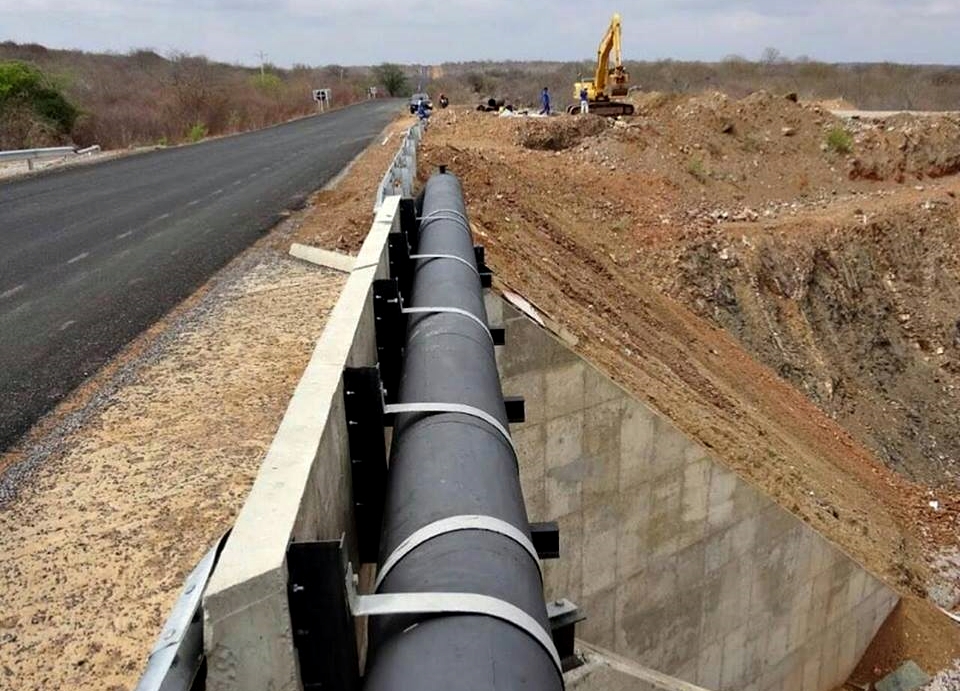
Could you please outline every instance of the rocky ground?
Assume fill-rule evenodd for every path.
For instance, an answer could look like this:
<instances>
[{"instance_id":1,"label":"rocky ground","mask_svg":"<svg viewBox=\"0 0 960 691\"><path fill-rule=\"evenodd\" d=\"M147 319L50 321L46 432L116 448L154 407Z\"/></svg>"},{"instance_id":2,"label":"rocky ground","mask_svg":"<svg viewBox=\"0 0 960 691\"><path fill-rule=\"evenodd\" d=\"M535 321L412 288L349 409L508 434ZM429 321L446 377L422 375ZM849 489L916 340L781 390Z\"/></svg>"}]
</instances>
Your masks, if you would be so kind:
<instances>
[{"instance_id":1,"label":"rocky ground","mask_svg":"<svg viewBox=\"0 0 960 691\"><path fill-rule=\"evenodd\" d=\"M957 665L936 675L932 681L928 685L924 687L923 691L955 691L960 688L960 662Z\"/></svg>"},{"instance_id":2,"label":"rocky ground","mask_svg":"<svg viewBox=\"0 0 960 691\"><path fill-rule=\"evenodd\" d=\"M737 102L717 93L693 97L647 94L636 96L637 116L616 121L593 117L513 118L456 110L435 115L424 145L423 161L447 165L463 178L473 221L499 281L528 298L577 337L580 351L627 387L905 594L938 596L946 607L956 607L956 574L940 562L960 541L960 447L956 438L960 355L960 234L958 230L960 123L955 116L860 121L839 119L824 108L761 93ZM923 662L938 669L960 655L960 631L932 609L909 650L922 656L924 635L950 642ZM904 603L908 631L927 606L922 598Z\"/></svg>"}]
</instances>

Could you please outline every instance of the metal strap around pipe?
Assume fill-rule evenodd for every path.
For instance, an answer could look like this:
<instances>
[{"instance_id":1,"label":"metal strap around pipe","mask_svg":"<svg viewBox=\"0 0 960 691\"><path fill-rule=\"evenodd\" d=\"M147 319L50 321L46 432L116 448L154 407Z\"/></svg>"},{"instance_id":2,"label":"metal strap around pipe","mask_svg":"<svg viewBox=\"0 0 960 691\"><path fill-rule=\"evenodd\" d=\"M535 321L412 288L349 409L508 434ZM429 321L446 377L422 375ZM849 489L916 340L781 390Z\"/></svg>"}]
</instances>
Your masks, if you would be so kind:
<instances>
[{"instance_id":1,"label":"metal strap around pipe","mask_svg":"<svg viewBox=\"0 0 960 691\"><path fill-rule=\"evenodd\" d=\"M504 621L518 628L536 640L550 656L559 673L563 674L562 665L551 635L531 616L511 603L490 596L468 593L399 593L358 596L353 589L352 578L350 573L350 608L353 616L383 616L413 614L470 614L487 616Z\"/></svg>"},{"instance_id":2,"label":"metal strap around pipe","mask_svg":"<svg viewBox=\"0 0 960 691\"><path fill-rule=\"evenodd\" d=\"M481 319L474 314L466 310L460 308L443 306L435 307L414 307L401 309L403 314L453 314L466 317L470 319L481 326L493 342L493 337L487 324Z\"/></svg>"},{"instance_id":3,"label":"metal strap around pipe","mask_svg":"<svg viewBox=\"0 0 960 691\"><path fill-rule=\"evenodd\" d=\"M439 220L441 216L448 215L454 216L468 225L468 220L464 214L456 209L448 208L442 208L440 209L436 209L425 216L420 217L416 220L422 221Z\"/></svg>"},{"instance_id":4,"label":"metal strap around pipe","mask_svg":"<svg viewBox=\"0 0 960 691\"><path fill-rule=\"evenodd\" d=\"M508 430L493 416L485 411L470 405L455 403L433 402L423 402L419 403L404 403L385 405L384 412L388 414L419 413L453 413L467 415L482 420L495 428L513 451L515 459L519 462L519 455Z\"/></svg>"},{"instance_id":5,"label":"metal strap around pipe","mask_svg":"<svg viewBox=\"0 0 960 691\"><path fill-rule=\"evenodd\" d=\"M421 228L435 221L445 220L458 223L472 238L472 231L470 227L469 222L465 215L454 209L438 209L425 216L419 217L415 220L421 221Z\"/></svg>"},{"instance_id":6,"label":"metal strap around pipe","mask_svg":"<svg viewBox=\"0 0 960 691\"><path fill-rule=\"evenodd\" d=\"M515 526L496 517L477 515L461 515L442 519L429 524L417 530L399 544L382 564L373 591L378 590L390 571L409 553L426 542L440 536L459 531L476 530L500 534L514 541L526 550L534 561L543 580L542 567L536 549L527 535Z\"/></svg>"},{"instance_id":7,"label":"metal strap around pipe","mask_svg":"<svg viewBox=\"0 0 960 691\"><path fill-rule=\"evenodd\" d=\"M479 276L479 271L471 262L457 255L445 254L419 254L415 255L411 255L409 259L418 260L429 260L438 259L453 260L462 263L468 267Z\"/></svg>"}]
</instances>

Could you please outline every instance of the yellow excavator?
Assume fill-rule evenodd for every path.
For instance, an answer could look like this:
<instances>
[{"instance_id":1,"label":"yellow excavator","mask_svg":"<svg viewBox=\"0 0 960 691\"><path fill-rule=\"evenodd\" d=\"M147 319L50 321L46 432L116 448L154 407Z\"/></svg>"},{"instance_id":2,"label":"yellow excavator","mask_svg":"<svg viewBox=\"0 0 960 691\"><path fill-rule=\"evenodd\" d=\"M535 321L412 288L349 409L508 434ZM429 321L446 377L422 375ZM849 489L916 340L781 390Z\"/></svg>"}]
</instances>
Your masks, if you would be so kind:
<instances>
[{"instance_id":1,"label":"yellow excavator","mask_svg":"<svg viewBox=\"0 0 960 691\"><path fill-rule=\"evenodd\" d=\"M635 111L633 104L617 102L611 98L626 96L628 92L629 75L623 66L621 48L621 18L619 14L614 14L609 27L599 46L596 69L594 78L575 82L574 87L574 96L576 103L568 108L570 115L580 112L580 95L582 90L586 89L590 113L606 116L632 115ZM610 68L610 52L614 53L614 67Z\"/></svg>"}]
</instances>

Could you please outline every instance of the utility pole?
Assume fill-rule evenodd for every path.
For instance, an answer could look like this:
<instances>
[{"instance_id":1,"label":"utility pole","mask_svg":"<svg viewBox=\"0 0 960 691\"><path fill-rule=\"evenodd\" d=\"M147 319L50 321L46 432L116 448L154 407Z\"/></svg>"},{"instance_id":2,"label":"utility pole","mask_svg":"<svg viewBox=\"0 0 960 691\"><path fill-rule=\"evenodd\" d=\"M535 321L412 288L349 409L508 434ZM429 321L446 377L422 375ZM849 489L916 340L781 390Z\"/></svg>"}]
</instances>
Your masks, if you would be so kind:
<instances>
[{"instance_id":1,"label":"utility pole","mask_svg":"<svg viewBox=\"0 0 960 691\"><path fill-rule=\"evenodd\" d=\"M260 69L261 79L263 79L265 75L265 59L269 56L261 50L257 54L260 60Z\"/></svg>"}]
</instances>

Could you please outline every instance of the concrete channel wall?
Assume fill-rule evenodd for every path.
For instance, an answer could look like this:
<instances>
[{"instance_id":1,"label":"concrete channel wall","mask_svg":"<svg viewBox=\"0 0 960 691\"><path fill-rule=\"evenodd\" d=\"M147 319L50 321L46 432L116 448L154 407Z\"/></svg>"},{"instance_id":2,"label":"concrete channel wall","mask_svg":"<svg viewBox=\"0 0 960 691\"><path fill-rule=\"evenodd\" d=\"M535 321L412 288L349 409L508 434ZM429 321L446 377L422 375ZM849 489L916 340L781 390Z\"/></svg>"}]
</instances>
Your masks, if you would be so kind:
<instances>
[{"instance_id":1,"label":"concrete channel wall","mask_svg":"<svg viewBox=\"0 0 960 691\"><path fill-rule=\"evenodd\" d=\"M635 399L546 330L499 297L489 295L487 309L491 323L506 325L506 346L497 350L504 394L526 396L526 423L511 427L520 455L522 484L531 520L556 520L560 523L561 559L545 563L547 596L577 601L589 618L578 628L578 637L656 670L716 691L828 691L843 684L897 601L898 596L825 539L717 461L663 417Z\"/></svg>"},{"instance_id":2,"label":"concrete channel wall","mask_svg":"<svg viewBox=\"0 0 960 691\"><path fill-rule=\"evenodd\" d=\"M352 506L342 376L344 367L372 366L377 363L372 290L374 280L388 277L387 235L399 229L398 196L385 198L345 287L297 387L251 491L231 533L203 599L204 623L204 646L207 657L207 691L287 691L301 688L288 611L286 553L291 542L339 539L342 534L352 532Z\"/></svg>"}]
</instances>

